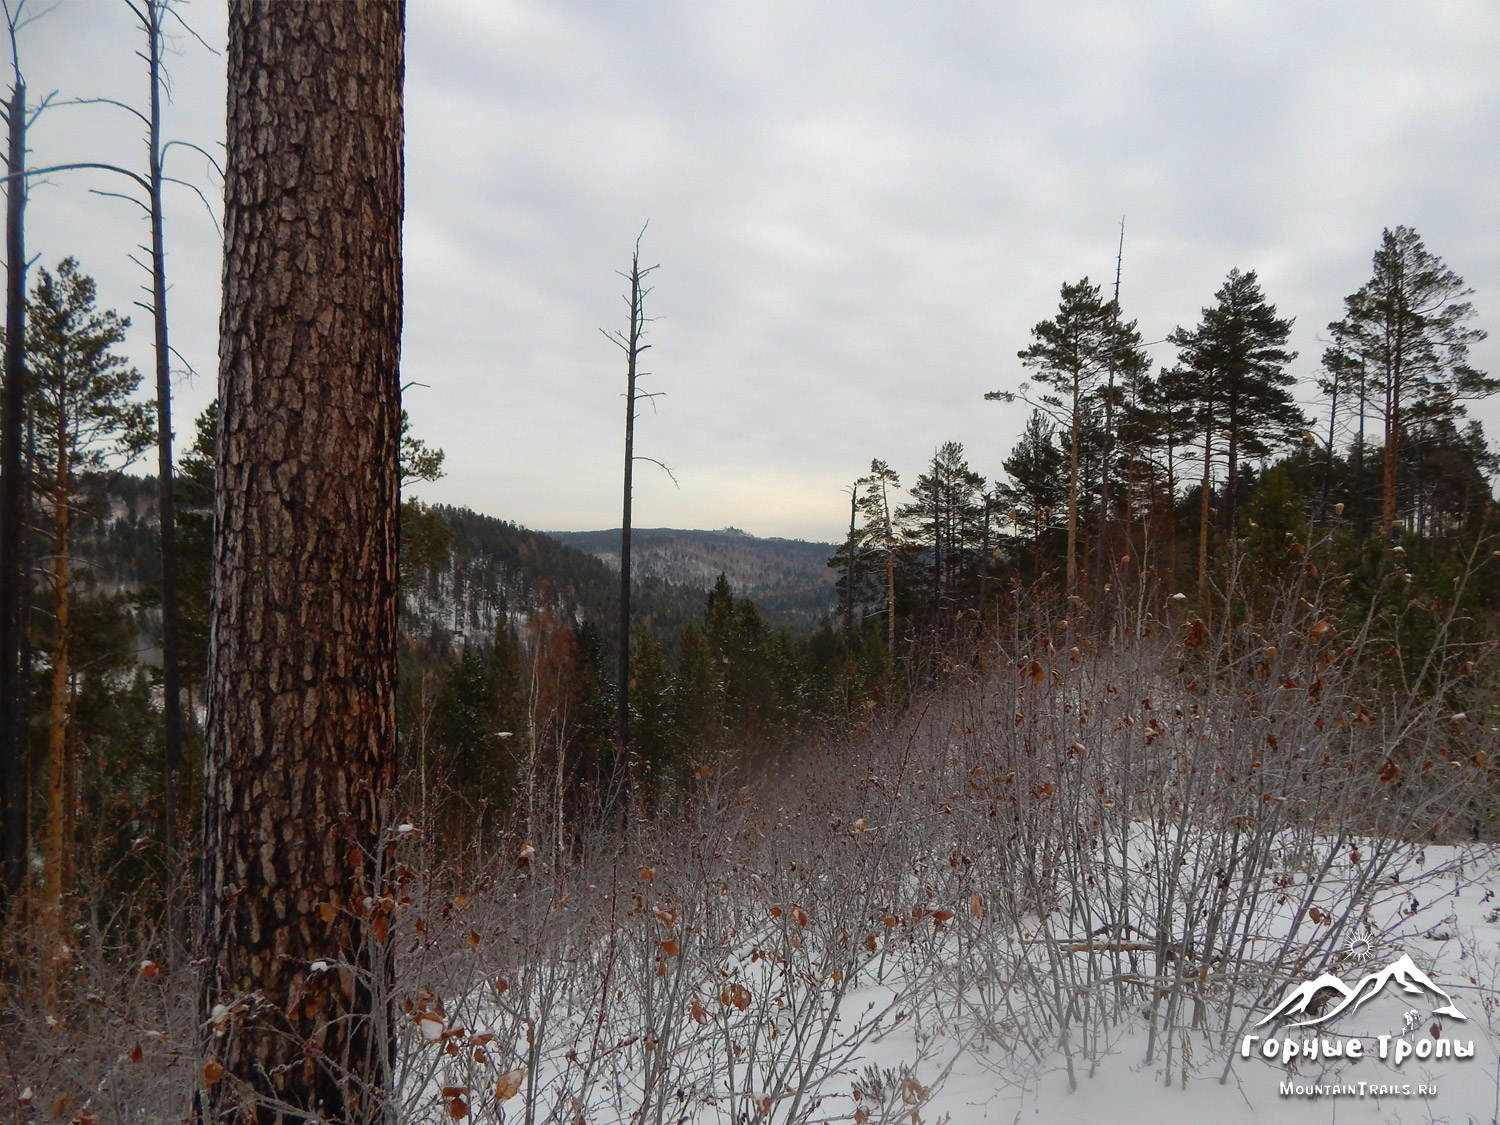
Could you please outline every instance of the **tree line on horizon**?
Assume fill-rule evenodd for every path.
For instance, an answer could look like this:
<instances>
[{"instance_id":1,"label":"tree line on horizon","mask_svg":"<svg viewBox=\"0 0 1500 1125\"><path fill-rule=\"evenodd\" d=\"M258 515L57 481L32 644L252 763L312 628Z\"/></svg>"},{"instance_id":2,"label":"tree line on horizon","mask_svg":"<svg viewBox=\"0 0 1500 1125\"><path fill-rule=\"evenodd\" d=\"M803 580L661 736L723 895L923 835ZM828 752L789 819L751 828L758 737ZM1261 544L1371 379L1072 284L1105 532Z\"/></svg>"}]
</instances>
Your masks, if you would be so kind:
<instances>
[{"instance_id":1,"label":"tree line on horizon","mask_svg":"<svg viewBox=\"0 0 1500 1125\"><path fill-rule=\"evenodd\" d=\"M1089 279L1062 285L1057 314L1035 325L1018 358L1031 381L984 396L989 401L1022 401L1033 409L1003 465L1005 476L990 483L970 467L961 443L944 442L904 495L899 473L878 457L851 487L848 534L833 556L844 635L852 642L862 631L894 651L900 639L966 612L982 617L1016 587L1047 589L1101 615L1128 589L1158 607L1184 590L1205 609L1246 566L1267 581L1283 575L1314 528L1340 542L1348 567L1361 557L1372 567L1384 549L1438 556L1474 539L1492 516L1491 478L1498 462L1464 404L1500 390L1500 380L1471 366L1471 349L1487 335L1473 324L1472 290L1405 225L1383 231L1368 281L1344 300L1344 316L1331 324L1315 383L1322 405L1312 417L1297 403L1288 342L1293 324L1266 296L1255 272L1232 269L1195 325L1168 334L1178 359L1153 371L1135 323Z\"/></svg>"}]
</instances>

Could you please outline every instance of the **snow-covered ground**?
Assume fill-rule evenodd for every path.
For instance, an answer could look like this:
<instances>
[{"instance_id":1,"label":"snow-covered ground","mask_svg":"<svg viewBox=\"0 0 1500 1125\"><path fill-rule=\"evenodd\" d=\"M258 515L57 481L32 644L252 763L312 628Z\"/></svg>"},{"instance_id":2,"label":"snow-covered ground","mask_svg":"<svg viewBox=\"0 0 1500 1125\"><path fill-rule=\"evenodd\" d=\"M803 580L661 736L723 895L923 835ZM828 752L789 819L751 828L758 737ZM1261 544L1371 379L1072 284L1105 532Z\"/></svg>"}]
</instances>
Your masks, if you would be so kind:
<instances>
[{"instance_id":1,"label":"snow-covered ground","mask_svg":"<svg viewBox=\"0 0 1500 1125\"><path fill-rule=\"evenodd\" d=\"M401 967L408 988L401 1078L404 1121L785 1125L951 1122L1212 1122L1500 1122L1500 849L1452 841L1483 833L1493 813L1493 733L1415 693L1380 711L1361 690L1360 652L1314 622L1235 662L1175 647L1126 659L1055 646L970 677L888 728L815 750L748 785L707 774L680 809L589 849L517 840L474 894L414 904Z\"/></svg>"},{"instance_id":2,"label":"snow-covered ground","mask_svg":"<svg viewBox=\"0 0 1500 1125\"><path fill-rule=\"evenodd\" d=\"M795 907L773 914L752 940L689 938L669 909L655 906L654 940L604 952L593 935L594 954L614 963L531 965L530 991L512 1003L487 980L455 1012L418 1020L409 1062L429 1061L408 1071L408 1103L414 1120L442 1120L463 1107L480 1120L517 1121L824 1122L1150 1122L1154 1125L1256 1122L1441 1122L1475 1125L1500 1119L1500 873L1492 846L1403 846L1337 953L1314 952L1317 963L1349 985L1406 957L1447 997L1394 982L1358 1010L1315 1029L1279 1026L1310 1013L1294 1012L1269 1026L1255 1026L1304 980L1291 971L1256 1008L1216 1009L1201 1022L1151 1041L1148 990L1092 1027L1071 1029L1067 1052L1055 1041L1020 1041L1047 1025L1047 1016L1022 1010L1037 994L973 977L986 919L968 911L889 928L907 937L855 949L844 973L827 971L815 951L818 939ZM601 1013L594 987L569 988L614 971L613 1006ZM688 963L716 965L720 994L690 979ZM1263 1045L1270 1038L1299 1045L1299 1058L1267 1060ZM1324 1057L1334 1045L1340 1057L1306 1058L1311 1040ZM1465 1018L1432 1014L1449 1001ZM1063 946L1063 957L1088 957L1077 944ZM1018 949L1010 971L1019 971L1027 952ZM1287 963L1310 964L1293 948ZM598 1057L579 1078L589 1052ZM1269 946L1286 935L1266 932ZM642 1052L641 1037L659 1041Z\"/></svg>"},{"instance_id":3,"label":"snow-covered ground","mask_svg":"<svg viewBox=\"0 0 1500 1125\"><path fill-rule=\"evenodd\" d=\"M1037 1125L1097 1125L1102 1122L1149 1122L1153 1125L1212 1125L1446 1122L1463 1125L1500 1121L1500 876L1493 849L1427 848L1422 858L1442 875L1428 880L1420 869L1391 873L1425 897L1440 883L1442 890L1410 912L1410 892L1390 897L1381 926L1358 935L1368 939L1343 975L1349 983L1406 953L1449 994L1466 1019L1432 1017L1440 997L1405 995L1395 982L1359 1011L1321 1031L1320 1041L1346 1049L1352 1039L1362 1043L1363 1058L1266 1060L1262 1048L1271 1028L1250 1026L1227 1045L1216 1036L1195 1036L1192 1057L1168 1069L1160 1057L1148 1063L1145 1019L1114 1029L1102 1057L1070 1085L1063 1057L1055 1050L1038 1062L976 1042L956 1029L924 1029L904 1021L869 1042L851 1065L851 1091L871 1069L894 1077L881 1113L871 1098L831 1097L827 1119L848 1120L864 1105L872 1120L909 1120L913 1102L923 1122L1028 1122ZM1472 1058L1417 1059L1417 1047L1397 1065L1398 1041L1435 1048L1434 1028L1444 1041L1473 1046ZM885 991L872 988L851 994L846 1005L857 1010ZM1306 1043L1313 1031L1271 1031L1277 1039ZM1404 1034L1414 1004L1421 1010L1422 1021ZM922 1093L900 1089L904 1075L914 1078ZM1379 1058L1381 1035L1386 1035L1386 1059ZM930 1060L911 1070L912 1060L924 1055ZM1246 1047L1245 1035L1259 1036Z\"/></svg>"}]
</instances>

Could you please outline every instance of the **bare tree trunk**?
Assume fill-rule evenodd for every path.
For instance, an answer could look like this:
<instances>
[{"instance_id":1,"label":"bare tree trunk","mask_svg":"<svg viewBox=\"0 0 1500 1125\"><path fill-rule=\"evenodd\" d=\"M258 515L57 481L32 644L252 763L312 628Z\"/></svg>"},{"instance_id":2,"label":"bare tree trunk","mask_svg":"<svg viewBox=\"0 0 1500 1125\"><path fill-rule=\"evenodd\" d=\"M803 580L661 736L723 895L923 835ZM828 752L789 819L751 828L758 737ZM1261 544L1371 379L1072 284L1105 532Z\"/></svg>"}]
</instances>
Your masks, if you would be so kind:
<instances>
[{"instance_id":1,"label":"bare tree trunk","mask_svg":"<svg viewBox=\"0 0 1500 1125\"><path fill-rule=\"evenodd\" d=\"M992 493L987 490L983 494L983 518L980 567L978 578L978 596L977 613L981 628L984 623L988 573L992 559L990 542Z\"/></svg>"},{"instance_id":2,"label":"bare tree trunk","mask_svg":"<svg viewBox=\"0 0 1500 1125\"><path fill-rule=\"evenodd\" d=\"M888 546L886 552L886 589L887 647L890 660L894 668L895 654L896 620L895 571L895 554L893 546Z\"/></svg>"},{"instance_id":3,"label":"bare tree trunk","mask_svg":"<svg viewBox=\"0 0 1500 1125\"><path fill-rule=\"evenodd\" d=\"M1330 399L1329 434L1326 450L1327 455L1319 514L1319 522L1327 520L1329 514L1331 485L1335 467L1334 460L1335 454L1336 426L1340 387L1339 376L1335 371Z\"/></svg>"},{"instance_id":4,"label":"bare tree trunk","mask_svg":"<svg viewBox=\"0 0 1500 1125\"><path fill-rule=\"evenodd\" d=\"M856 521L859 486L856 484L850 488L851 504L851 513L848 537L846 541L845 580L845 594L843 611L844 637L846 650L852 646L854 627L853 619L854 603L854 584L856 569Z\"/></svg>"},{"instance_id":5,"label":"bare tree trunk","mask_svg":"<svg viewBox=\"0 0 1500 1125\"><path fill-rule=\"evenodd\" d=\"M1200 590L1205 589L1208 581L1208 554L1210 507L1211 465L1211 428L1206 426L1204 435L1203 466L1201 489L1200 520L1198 554L1198 582Z\"/></svg>"},{"instance_id":6,"label":"bare tree trunk","mask_svg":"<svg viewBox=\"0 0 1500 1125\"><path fill-rule=\"evenodd\" d=\"M1073 387L1070 435L1068 505L1066 552L1066 589L1069 594L1075 593L1077 582L1077 553L1078 487L1081 425L1079 415L1080 400L1079 377L1075 372Z\"/></svg>"},{"instance_id":7,"label":"bare tree trunk","mask_svg":"<svg viewBox=\"0 0 1500 1125\"><path fill-rule=\"evenodd\" d=\"M54 515L52 573L56 638L51 658L52 670L48 720L47 809L43 843L44 879L40 905L44 960L43 973L49 999L55 1000L67 929L64 899L70 890L73 840L70 796L72 767L69 751L70 614L71 598L69 566L70 512L66 499L70 494L67 460L60 456L57 471L57 498Z\"/></svg>"},{"instance_id":8,"label":"bare tree trunk","mask_svg":"<svg viewBox=\"0 0 1500 1125\"><path fill-rule=\"evenodd\" d=\"M642 281L656 266L641 268L639 258L640 241L645 227L636 240L629 274L630 294L628 298L629 321L627 333L604 333L627 354L627 378L623 488L620 590L620 632L618 656L619 684L617 707L616 759L613 779L617 787L629 781L629 704L631 637L631 548L634 447L634 435L640 355L651 346L641 342L645 326L644 300L649 290L643 287Z\"/></svg>"},{"instance_id":9,"label":"bare tree trunk","mask_svg":"<svg viewBox=\"0 0 1500 1125\"><path fill-rule=\"evenodd\" d=\"M1397 491L1400 431L1401 374L1398 367L1388 378L1387 388L1383 453L1383 486L1381 524L1381 539L1389 543L1393 536L1397 504Z\"/></svg>"},{"instance_id":10,"label":"bare tree trunk","mask_svg":"<svg viewBox=\"0 0 1500 1125\"><path fill-rule=\"evenodd\" d=\"M203 1120L364 1122L381 1118L394 1050L389 1002L392 969L380 900L388 794L394 780L396 656L404 10L400 1L236 3L229 10L227 169L213 613L205 799L204 982L200 1012L212 1067L224 1068L199 1107Z\"/></svg>"},{"instance_id":11,"label":"bare tree trunk","mask_svg":"<svg viewBox=\"0 0 1500 1125\"><path fill-rule=\"evenodd\" d=\"M1167 567L1169 578L1168 588L1175 593L1179 581L1178 574L1177 511L1176 507L1175 444L1170 436L1167 443L1167 487L1166 491L1167 519L1168 561Z\"/></svg>"},{"instance_id":12,"label":"bare tree trunk","mask_svg":"<svg viewBox=\"0 0 1500 1125\"><path fill-rule=\"evenodd\" d=\"M631 545L634 453L633 448L641 305L639 258L638 248L633 256L630 276L629 331L627 347L627 381L624 453L620 595L619 682L617 722L617 770L628 766L631 629Z\"/></svg>"},{"instance_id":13,"label":"bare tree trunk","mask_svg":"<svg viewBox=\"0 0 1500 1125\"><path fill-rule=\"evenodd\" d=\"M181 667L174 490L173 439L171 420L171 393L164 254L160 120L163 0L147 0L139 13L147 34L150 85L148 133L152 292L158 432L158 501L162 594L163 722L163 838L167 867L169 945L174 951L184 937L180 895L181 870L178 840L178 783L182 754Z\"/></svg>"},{"instance_id":14,"label":"bare tree trunk","mask_svg":"<svg viewBox=\"0 0 1500 1125\"><path fill-rule=\"evenodd\" d=\"M3 823L0 827L0 866L4 866L0 889L0 923L9 917L21 894L26 871L28 793L25 731L20 720L24 677L20 661L22 607L25 582L24 548L25 494L22 448L26 398L24 362L25 264L23 220L26 192L25 181L19 177L25 162L25 86L17 73L6 113L8 132L6 239L7 247L6 335L4 353L4 391L0 406L0 799Z\"/></svg>"}]
</instances>

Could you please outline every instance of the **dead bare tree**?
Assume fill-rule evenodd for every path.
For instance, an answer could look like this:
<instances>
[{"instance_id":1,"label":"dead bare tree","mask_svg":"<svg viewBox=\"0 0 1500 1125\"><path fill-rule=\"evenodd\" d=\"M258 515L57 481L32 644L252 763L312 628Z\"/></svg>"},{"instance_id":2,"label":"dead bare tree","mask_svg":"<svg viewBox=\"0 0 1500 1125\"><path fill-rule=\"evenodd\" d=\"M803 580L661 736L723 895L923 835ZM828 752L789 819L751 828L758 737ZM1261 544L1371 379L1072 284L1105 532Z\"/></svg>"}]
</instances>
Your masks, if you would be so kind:
<instances>
[{"instance_id":1,"label":"dead bare tree","mask_svg":"<svg viewBox=\"0 0 1500 1125\"><path fill-rule=\"evenodd\" d=\"M627 331L602 332L626 354L627 374L620 586L619 681L616 744L616 782L628 763L629 729L629 697L631 634L631 543L634 449L634 428L638 398L655 398L657 393L639 393L637 387L640 357L651 345L642 343L645 326L651 319L644 316L644 302L651 289L643 286L644 279L659 266L640 266L640 243L645 231L644 225L636 240L629 272L620 274L629 282Z\"/></svg>"},{"instance_id":2,"label":"dead bare tree","mask_svg":"<svg viewBox=\"0 0 1500 1125\"><path fill-rule=\"evenodd\" d=\"M19 64L18 32L32 17L24 16L25 0L4 1L3 12L10 43L13 81L11 95L3 110L8 132L6 177L7 193L6 223L7 279L3 394L0 398L0 871L0 923L8 917L23 888L26 863L28 788L22 706L24 675L21 665L22 609L25 578L24 536L26 498L23 445L26 388L24 361L25 269L24 231L26 131L35 112L27 114L25 81Z\"/></svg>"}]
</instances>

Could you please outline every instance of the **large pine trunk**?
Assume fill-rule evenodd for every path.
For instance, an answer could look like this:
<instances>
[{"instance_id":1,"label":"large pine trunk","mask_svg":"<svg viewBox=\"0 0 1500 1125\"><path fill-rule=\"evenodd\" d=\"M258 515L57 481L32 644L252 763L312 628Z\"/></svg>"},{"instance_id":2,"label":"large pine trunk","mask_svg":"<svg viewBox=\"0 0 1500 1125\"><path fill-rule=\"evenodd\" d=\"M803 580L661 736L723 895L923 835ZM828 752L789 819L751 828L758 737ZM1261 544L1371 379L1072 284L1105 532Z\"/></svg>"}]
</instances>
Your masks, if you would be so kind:
<instances>
[{"instance_id":1,"label":"large pine trunk","mask_svg":"<svg viewBox=\"0 0 1500 1125\"><path fill-rule=\"evenodd\" d=\"M383 823L394 774L401 282L403 7L398 1L323 2L231 3L219 442L204 837L205 980L201 1015L208 1029L205 1120L362 1121L378 1118L392 1052L389 1010L390 961L378 908Z\"/></svg>"}]
</instances>

